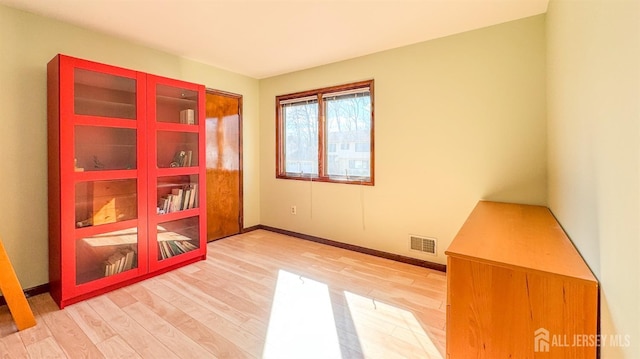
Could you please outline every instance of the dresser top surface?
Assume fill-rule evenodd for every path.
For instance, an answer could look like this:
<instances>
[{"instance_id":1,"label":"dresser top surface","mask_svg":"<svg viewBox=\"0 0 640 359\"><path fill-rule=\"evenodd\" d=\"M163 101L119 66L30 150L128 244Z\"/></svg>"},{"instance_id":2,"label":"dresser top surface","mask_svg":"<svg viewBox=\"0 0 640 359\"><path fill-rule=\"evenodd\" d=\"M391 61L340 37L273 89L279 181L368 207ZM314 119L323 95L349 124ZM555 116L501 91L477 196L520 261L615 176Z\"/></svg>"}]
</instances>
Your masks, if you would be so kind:
<instances>
[{"instance_id":1,"label":"dresser top surface","mask_svg":"<svg viewBox=\"0 0 640 359\"><path fill-rule=\"evenodd\" d=\"M473 210L445 253L450 256L491 263L502 266L546 272L595 282L596 279L549 209L542 206L538 206L484 201L480 201Z\"/></svg>"}]
</instances>

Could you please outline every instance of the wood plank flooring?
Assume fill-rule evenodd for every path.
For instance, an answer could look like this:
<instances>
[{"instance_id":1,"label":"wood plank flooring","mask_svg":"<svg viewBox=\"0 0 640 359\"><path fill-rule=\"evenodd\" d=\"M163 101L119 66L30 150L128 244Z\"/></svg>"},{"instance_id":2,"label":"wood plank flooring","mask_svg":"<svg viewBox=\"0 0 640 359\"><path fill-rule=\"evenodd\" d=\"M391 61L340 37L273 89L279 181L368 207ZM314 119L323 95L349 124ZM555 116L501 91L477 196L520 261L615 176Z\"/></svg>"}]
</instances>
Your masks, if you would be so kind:
<instances>
[{"instance_id":1,"label":"wood plank flooring","mask_svg":"<svg viewBox=\"0 0 640 359\"><path fill-rule=\"evenodd\" d=\"M59 310L48 294L28 298L38 325L18 333L6 306L0 307L0 358L296 358L443 358L445 345L446 277L443 273L261 230L257 230L210 243L206 260Z\"/></svg>"}]
</instances>

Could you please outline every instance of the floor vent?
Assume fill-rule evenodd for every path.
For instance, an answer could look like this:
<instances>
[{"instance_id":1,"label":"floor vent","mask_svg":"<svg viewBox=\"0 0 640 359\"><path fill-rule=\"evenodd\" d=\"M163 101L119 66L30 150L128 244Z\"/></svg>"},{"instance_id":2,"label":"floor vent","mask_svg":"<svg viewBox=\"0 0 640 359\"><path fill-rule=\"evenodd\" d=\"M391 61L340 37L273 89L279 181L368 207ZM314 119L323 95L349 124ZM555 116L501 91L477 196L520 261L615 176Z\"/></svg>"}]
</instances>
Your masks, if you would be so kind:
<instances>
[{"instance_id":1,"label":"floor vent","mask_svg":"<svg viewBox=\"0 0 640 359\"><path fill-rule=\"evenodd\" d=\"M437 254L436 242L436 238L432 238L424 237L420 236L410 235L410 249L415 251L419 251L425 253L433 255Z\"/></svg>"}]
</instances>

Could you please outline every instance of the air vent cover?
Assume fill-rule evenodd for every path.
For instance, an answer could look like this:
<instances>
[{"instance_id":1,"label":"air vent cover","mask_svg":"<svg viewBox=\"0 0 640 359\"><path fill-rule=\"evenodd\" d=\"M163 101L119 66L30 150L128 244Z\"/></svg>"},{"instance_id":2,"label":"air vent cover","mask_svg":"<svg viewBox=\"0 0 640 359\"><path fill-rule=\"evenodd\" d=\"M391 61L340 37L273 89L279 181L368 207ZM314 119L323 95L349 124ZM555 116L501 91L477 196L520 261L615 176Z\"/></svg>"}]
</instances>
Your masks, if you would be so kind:
<instances>
[{"instance_id":1,"label":"air vent cover","mask_svg":"<svg viewBox=\"0 0 640 359\"><path fill-rule=\"evenodd\" d=\"M431 238L420 236L410 235L410 249L415 251L419 251L425 253L433 255L437 255L437 246L436 248L437 241L435 238Z\"/></svg>"}]
</instances>

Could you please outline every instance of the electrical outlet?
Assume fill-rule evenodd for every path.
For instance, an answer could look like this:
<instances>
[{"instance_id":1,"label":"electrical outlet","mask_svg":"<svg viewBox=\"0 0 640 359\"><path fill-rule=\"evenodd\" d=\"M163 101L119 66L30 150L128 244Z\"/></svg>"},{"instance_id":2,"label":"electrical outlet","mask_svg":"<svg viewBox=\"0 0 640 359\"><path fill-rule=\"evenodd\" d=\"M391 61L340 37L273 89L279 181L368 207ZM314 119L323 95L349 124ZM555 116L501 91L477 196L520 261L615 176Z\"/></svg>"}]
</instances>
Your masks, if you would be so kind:
<instances>
[{"instance_id":1,"label":"electrical outlet","mask_svg":"<svg viewBox=\"0 0 640 359\"><path fill-rule=\"evenodd\" d=\"M295 205L292 205L290 209L290 214L292 215L296 215L297 213L297 209Z\"/></svg>"}]
</instances>

